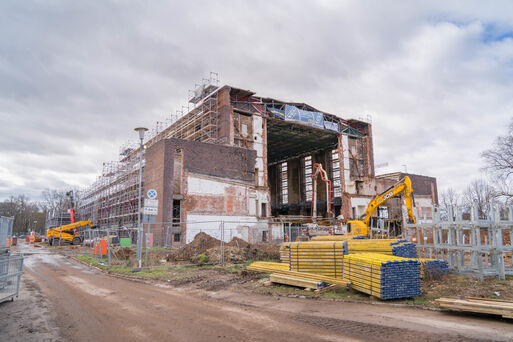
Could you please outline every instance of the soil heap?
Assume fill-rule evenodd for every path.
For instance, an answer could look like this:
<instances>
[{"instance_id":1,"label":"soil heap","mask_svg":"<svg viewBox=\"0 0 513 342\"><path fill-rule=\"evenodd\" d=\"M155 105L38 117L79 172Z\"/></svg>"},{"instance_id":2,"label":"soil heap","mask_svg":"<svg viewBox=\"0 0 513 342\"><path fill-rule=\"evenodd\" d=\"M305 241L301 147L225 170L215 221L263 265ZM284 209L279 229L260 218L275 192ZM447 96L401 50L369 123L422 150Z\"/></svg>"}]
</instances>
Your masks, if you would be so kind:
<instances>
[{"instance_id":1,"label":"soil heap","mask_svg":"<svg viewBox=\"0 0 513 342\"><path fill-rule=\"evenodd\" d=\"M267 260L272 259L279 260L279 244L251 244L239 238L235 237L228 243L224 243L224 261L230 263L237 263L249 260ZM198 259L198 255L203 254L207 256L210 263L217 263L221 261L221 241L205 233L202 232L196 235L192 242L169 254L166 258L167 261L187 261L195 263Z\"/></svg>"}]
</instances>

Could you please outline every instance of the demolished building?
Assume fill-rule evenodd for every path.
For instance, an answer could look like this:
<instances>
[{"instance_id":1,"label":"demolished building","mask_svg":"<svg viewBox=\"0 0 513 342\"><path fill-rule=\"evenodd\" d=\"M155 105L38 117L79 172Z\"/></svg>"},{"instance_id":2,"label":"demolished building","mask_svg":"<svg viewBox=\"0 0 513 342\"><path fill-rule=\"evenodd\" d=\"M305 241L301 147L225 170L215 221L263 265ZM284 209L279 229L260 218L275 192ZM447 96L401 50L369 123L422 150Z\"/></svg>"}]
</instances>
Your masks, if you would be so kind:
<instances>
[{"instance_id":1,"label":"demolished building","mask_svg":"<svg viewBox=\"0 0 513 342\"><path fill-rule=\"evenodd\" d=\"M192 107L168 124L159 123L154 131L144 140L144 163L143 190L156 189L159 201L154 234L155 243L162 244L171 228L171 244L178 245L190 242L199 231L206 231L217 222L221 222L234 234L249 241L259 241L277 239L283 235L283 230L273 229L273 223L287 217L305 218L310 216L312 205L312 165L321 163L331 181L330 195L322 186L317 187L316 204L319 216L328 217L328 204L341 222L362 215L371 197L393 181L388 177L380 178L375 176L371 123L363 120L343 119L336 115L324 112L304 103L290 102L259 96L254 92L227 85L218 86L216 78L212 76L191 92L189 102ZM100 227L135 227L137 223L139 148L133 145L125 145L121 148L119 161L104 163L102 174L90 188L83 192L79 212L81 219L90 219Z\"/></svg>"}]
</instances>

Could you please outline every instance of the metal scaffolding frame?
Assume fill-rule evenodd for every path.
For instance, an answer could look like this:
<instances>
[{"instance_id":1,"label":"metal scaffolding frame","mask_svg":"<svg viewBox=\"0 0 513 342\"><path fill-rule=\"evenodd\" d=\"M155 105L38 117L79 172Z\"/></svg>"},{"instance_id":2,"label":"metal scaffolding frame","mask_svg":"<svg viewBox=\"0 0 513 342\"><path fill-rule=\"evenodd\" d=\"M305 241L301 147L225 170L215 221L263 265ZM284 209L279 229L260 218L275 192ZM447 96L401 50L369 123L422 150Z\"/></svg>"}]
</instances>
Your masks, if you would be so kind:
<instances>
[{"instance_id":1,"label":"metal scaffolding frame","mask_svg":"<svg viewBox=\"0 0 513 342\"><path fill-rule=\"evenodd\" d=\"M137 142L130 141L120 146L119 160L103 163L102 173L91 186L81 192L81 199L78 212L81 219L91 220L96 225L102 227L135 227L137 223L138 179L138 160L139 148ZM200 84L196 84L194 89L189 91L189 105L177 111L176 115L169 117L164 121L157 121L155 127L146 134L144 141L144 149L148 148L159 141L170 137L210 143L219 143L219 131L218 127L219 117L219 100L218 96L219 86L218 73L211 72L208 78L204 78ZM144 191L144 183L141 187Z\"/></svg>"}]
</instances>

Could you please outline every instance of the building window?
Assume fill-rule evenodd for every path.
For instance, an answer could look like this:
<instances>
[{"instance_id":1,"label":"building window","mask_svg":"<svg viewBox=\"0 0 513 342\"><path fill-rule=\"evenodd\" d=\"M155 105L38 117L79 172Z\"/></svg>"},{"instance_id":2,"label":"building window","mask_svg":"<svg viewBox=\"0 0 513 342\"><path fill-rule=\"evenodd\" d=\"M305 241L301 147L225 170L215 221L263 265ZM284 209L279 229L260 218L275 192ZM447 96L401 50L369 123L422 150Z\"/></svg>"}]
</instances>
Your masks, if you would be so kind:
<instances>
[{"instance_id":1,"label":"building window","mask_svg":"<svg viewBox=\"0 0 513 342\"><path fill-rule=\"evenodd\" d=\"M181 211L180 200L173 200L173 223L180 223L181 219Z\"/></svg>"},{"instance_id":2,"label":"building window","mask_svg":"<svg viewBox=\"0 0 513 342\"><path fill-rule=\"evenodd\" d=\"M262 242L267 242L267 231L262 231Z\"/></svg>"},{"instance_id":3,"label":"building window","mask_svg":"<svg viewBox=\"0 0 513 342\"><path fill-rule=\"evenodd\" d=\"M288 173L287 162L283 162L279 164L280 174L280 192L281 204L287 204L288 202Z\"/></svg>"},{"instance_id":4,"label":"building window","mask_svg":"<svg viewBox=\"0 0 513 342\"><path fill-rule=\"evenodd\" d=\"M261 203L261 215L259 216L263 217L267 217L267 203Z\"/></svg>"},{"instance_id":5,"label":"building window","mask_svg":"<svg viewBox=\"0 0 513 342\"><path fill-rule=\"evenodd\" d=\"M180 242L181 240L181 234L179 233L174 233L173 236L173 242Z\"/></svg>"},{"instance_id":6,"label":"building window","mask_svg":"<svg viewBox=\"0 0 513 342\"><path fill-rule=\"evenodd\" d=\"M332 197L342 197L340 176L341 176L339 155L338 153L338 149L333 149L331 155L332 177Z\"/></svg>"},{"instance_id":7,"label":"building window","mask_svg":"<svg viewBox=\"0 0 513 342\"><path fill-rule=\"evenodd\" d=\"M312 199L312 157L310 156L306 156L303 160L304 162L303 173L305 197L306 201L311 201Z\"/></svg>"}]
</instances>

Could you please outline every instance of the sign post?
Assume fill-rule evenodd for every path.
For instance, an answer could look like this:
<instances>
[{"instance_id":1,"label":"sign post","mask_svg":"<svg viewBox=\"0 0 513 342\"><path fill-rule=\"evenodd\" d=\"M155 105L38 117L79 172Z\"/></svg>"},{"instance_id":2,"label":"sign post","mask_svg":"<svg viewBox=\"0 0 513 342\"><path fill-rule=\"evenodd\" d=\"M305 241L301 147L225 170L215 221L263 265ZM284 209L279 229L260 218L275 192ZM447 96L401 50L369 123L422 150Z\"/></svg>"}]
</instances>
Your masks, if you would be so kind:
<instances>
[{"instance_id":1,"label":"sign post","mask_svg":"<svg viewBox=\"0 0 513 342\"><path fill-rule=\"evenodd\" d=\"M159 201L157 198L158 194L155 189L149 189L147 192L147 198L144 199L143 216L143 223L146 223L148 226L146 234L145 244L146 250L146 257L145 255L146 267L148 263L148 247L149 243L150 225L156 221L156 217L158 213L158 207Z\"/></svg>"}]
</instances>

